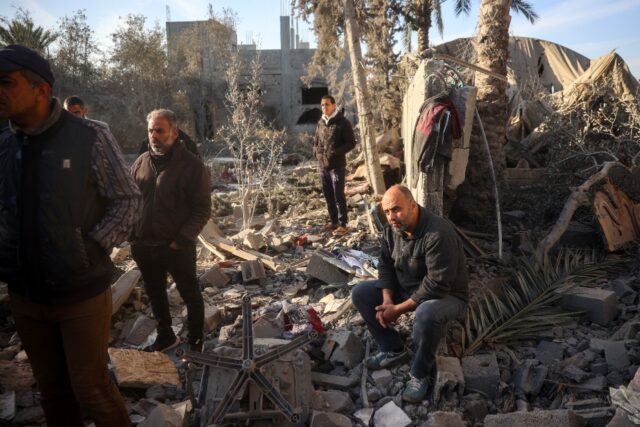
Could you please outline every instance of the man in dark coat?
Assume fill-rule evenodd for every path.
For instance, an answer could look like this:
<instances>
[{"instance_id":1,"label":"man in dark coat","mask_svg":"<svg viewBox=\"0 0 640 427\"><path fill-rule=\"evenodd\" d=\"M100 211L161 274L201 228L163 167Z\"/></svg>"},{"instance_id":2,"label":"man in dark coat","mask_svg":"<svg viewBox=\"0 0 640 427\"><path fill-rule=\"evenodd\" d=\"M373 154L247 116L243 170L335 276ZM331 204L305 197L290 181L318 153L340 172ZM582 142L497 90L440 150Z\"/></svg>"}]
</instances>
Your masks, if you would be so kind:
<instances>
[{"instance_id":1,"label":"man in dark coat","mask_svg":"<svg viewBox=\"0 0 640 427\"><path fill-rule=\"evenodd\" d=\"M140 269L155 317L158 322L157 338L148 350L155 351L165 351L178 345L179 341L171 326L172 322L166 288L167 273L171 274L179 292L187 307L187 321L190 350L201 351L202 346L204 319L204 305L196 273L196 252L195 243L198 235L209 219L211 212L211 199L210 194L211 182L208 168L178 140L178 128L175 114L171 110L161 109L152 111L147 117L150 150L141 155L133 164L131 172L143 195L142 218L134 230L132 238L132 255Z\"/></svg>"},{"instance_id":2,"label":"man in dark coat","mask_svg":"<svg viewBox=\"0 0 640 427\"><path fill-rule=\"evenodd\" d=\"M48 426L84 426L82 409L86 409L98 426L122 427L131 425L123 399L111 379L107 366L111 324L112 302L110 283L112 263L109 255L113 247L126 239L138 217L140 193L127 170L119 147L109 129L66 112L51 94L54 77L47 61L34 51L18 44L0 49L0 117L9 119L9 127L0 133L0 281L8 283L11 308L17 330L42 394L41 401Z\"/></svg>"},{"instance_id":3,"label":"man in dark coat","mask_svg":"<svg viewBox=\"0 0 640 427\"><path fill-rule=\"evenodd\" d=\"M352 125L337 108L334 97L326 94L321 101L322 117L317 125L314 138L313 151L319 162L320 174L322 189L327 205L330 221L325 225L325 229L332 231L334 235L339 236L345 235L348 231L347 225L348 221L347 206L344 190L345 186L346 164L346 154L354 148L356 143Z\"/></svg>"},{"instance_id":4,"label":"man in dark coat","mask_svg":"<svg viewBox=\"0 0 640 427\"><path fill-rule=\"evenodd\" d=\"M364 281L355 286L352 292L352 302L361 314L379 348L379 352L364 361L366 367L373 370L387 368L407 360L409 355L398 332L393 328L393 324L401 314L415 311L413 338L416 351L411 365L410 378L402 395L403 400L414 403L421 402L430 390L436 375L435 357L444 326L448 320L457 319L464 315L468 298L468 277L462 245L451 223L442 218L432 214L416 203L411 193L406 187L396 185L387 190L383 198L382 206L388 221L383 232L378 280Z\"/></svg>"}]
</instances>

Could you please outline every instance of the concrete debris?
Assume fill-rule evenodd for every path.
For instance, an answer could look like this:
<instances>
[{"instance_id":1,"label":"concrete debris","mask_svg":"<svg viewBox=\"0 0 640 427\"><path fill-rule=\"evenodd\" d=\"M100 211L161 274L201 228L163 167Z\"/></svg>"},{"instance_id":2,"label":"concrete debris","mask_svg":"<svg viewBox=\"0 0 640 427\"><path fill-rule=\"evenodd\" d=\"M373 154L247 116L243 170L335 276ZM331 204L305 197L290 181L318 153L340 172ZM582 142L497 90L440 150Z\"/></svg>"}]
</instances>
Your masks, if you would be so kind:
<instances>
[{"instance_id":1,"label":"concrete debris","mask_svg":"<svg viewBox=\"0 0 640 427\"><path fill-rule=\"evenodd\" d=\"M221 288L225 286L229 283L231 279L218 267L212 266L201 276L204 281L212 286L217 288Z\"/></svg>"},{"instance_id":2,"label":"concrete debris","mask_svg":"<svg viewBox=\"0 0 640 427\"><path fill-rule=\"evenodd\" d=\"M114 247L110 256L113 263L118 264L124 262L127 258L131 256L131 245L127 243L118 247Z\"/></svg>"},{"instance_id":3,"label":"concrete debris","mask_svg":"<svg viewBox=\"0 0 640 427\"><path fill-rule=\"evenodd\" d=\"M451 412L437 411L429 414L427 421L424 425L424 427L465 427L465 423L459 413Z\"/></svg>"},{"instance_id":4,"label":"concrete debris","mask_svg":"<svg viewBox=\"0 0 640 427\"><path fill-rule=\"evenodd\" d=\"M257 284L264 285L266 281L266 273L263 265L260 261L256 260L251 260L247 261L243 261L241 264L242 279L245 284Z\"/></svg>"},{"instance_id":5,"label":"concrete debris","mask_svg":"<svg viewBox=\"0 0 640 427\"><path fill-rule=\"evenodd\" d=\"M369 426L374 412L374 408L362 408L357 411L352 415L361 422L366 426Z\"/></svg>"},{"instance_id":6,"label":"concrete debris","mask_svg":"<svg viewBox=\"0 0 640 427\"><path fill-rule=\"evenodd\" d=\"M516 412L512 413L489 415L485 416L484 427L525 427L548 426L581 427L584 425L582 418L570 410L552 410L549 411Z\"/></svg>"},{"instance_id":7,"label":"concrete debris","mask_svg":"<svg viewBox=\"0 0 640 427\"><path fill-rule=\"evenodd\" d=\"M306 269L306 274L328 284L337 283L347 283L350 278L350 273L344 269L349 267L348 266L344 266L336 259L325 255L319 252L315 252L312 256Z\"/></svg>"},{"instance_id":8,"label":"concrete debris","mask_svg":"<svg viewBox=\"0 0 640 427\"><path fill-rule=\"evenodd\" d=\"M325 412L313 411L310 426L313 427L351 427L352 423L350 419L346 416L342 414L337 413Z\"/></svg>"},{"instance_id":9,"label":"concrete debris","mask_svg":"<svg viewBox=\"0 0 640 427\"><path fill-rule=\"evenodd\" d=\"M462 368L460 363L460 359L452 357L443 357L439 356L436 358L437 368L437 374L433 393L434 401L438 402L442 396L446 400L451 400L453 394L455 393L459 396L464 395L465 385L465 380Z\"/></svg>"},{"instance_id":10,"label":"concrete debris","mask_svg":"<svg viewBox=\"0 0 640 427\"><path fill-rule=\"evenodd\" d=\"M141 272L137 269L133 269L126 272L111 286L112 298L112 314L115 314L118 310L127 300L131 294L134 288L137 284L141 276Z\"/></svg>"},{"instance_id":11,"label":"concrete debris","mask_svg":"<svg viewBox=\"0 0 640 427\"><path fill-rule=\"evenodd\" d=\"M604 348L605 357L609 367L609 370L619 370L629 367L630 363L626 348L624 342L620 341L606 341Z\"/></svg>"},{"instance_id":12,"label":"concrete debris","mask_svg":"<svg viewBox=\"0 0 640 427\"><path fill-rule=\"evenodd\" d=\"M352 368L361 363L364 355L364 347L361 340L351 331L337 330L333 330L328 332L323 350L326 349L325 354L330 361L343 364L346 368Z\"/></svg>"},{"instance_id":13,"label":"concrete debris","mask_svg":"<svg viewBox=\"0 0 640 427\"><path fill-rule=\"evenodd\" d=\"M500 382L500 372L495 353L486 354L466 357L462 358L462 368L464 375L466 392L480 392L490 398L496 397L498 386Z\"/></svg>"},{"instance_id":14,"label":"concrete debris","mask_svg":"<svg viewBox=\"0 0 640 427\"><path fill-rule=\"evenodd\" d=\"M205 332L211 332L216 330L222 321L222 314L221 310L216 307L211 305L205 304L205 309L204 313L205 321Z\"/></svg>"},{"instance_id":15,"label":"concrete debris","mask_svg":"<svg viewBox=\"0 0 640 427\"><path fill-rule=\"evenodd\" d=\"M377 386L381 388L386 388L393 380L393 375L390 370L385 369L374 371L370 374L374 381Z\"/></svg>"},{"instance_id":16,"label":"concrete debris","mask_svg":"<svg viewBox=\"0 0 640 427\"><path fill-rule=\"evenodd\" d=\"M325 391L319 390L314 390L311 401L311 408L315 410L327 412L349 413L352 412L353 402L348 392L336 390L329 390Z\"/></svg>"},{"instance_id":17,"label":"concrete debris","mask_svg":"<svg viewBox=\"0 0 640 427\"><path fill-rule=\"evenodd\" d=\"M561 344L549 341L541 341L538 346L536 350L536 355L538 359L542 362L546 364L551 364L555 362L562 361L564 354L564 350Z\"/></svg>"},{"instance_id":18,"label":"concrete debris","mask_svg":"<svg viewBox=\"0 0 640 427\"><path fill-rule=\"evenodd\" d=\"M164 384L171 384L181 389L181 382L175 365L171 359L163 353L155 352L151 353L130 349L109 348L108 351L115 374L116 381L120 387L128 387L145 389L153 385Z\"/></svg>"},{"instance_id":19,"label":"concrete debris","mask_svg":"<svg viewBox=\"0 0 640 427\"><path fill-rule=\"evenodd\" d=\"M400 408L392 401L390 401L383 406L375 411L374 416L374 427L405 427L411 424L411 418Z\"/></svg>"},{"instance_id":20,"label":"concrete debris","mask_svg":"<svg viewBox=\"0 0 640 427\"><path fill-rule=\"evenodd\" d=\"M346 390L350 388L356 384L360 380L356 377L351 375L344 376L331 375L313 371L311 374L311 379L314 384L326 387L337 389Z\"/></svg>"},{"instance_id":21,"label":"concrete debris","mask_svg":"<svg viewBox=\"0 0 640 427\"><path fill-rule=\"evenodd\" d=\"M548 373L548 367L544 365L538 365L538 361L531 359L529 359L524 361L523 365L519 367L516 373L514 381L516 394L519 394L533 396L537 396L543 385Z\"/></svg>"},{"instance_id":22,"label":"concrete debris","mask_svg":"<svg viewBox=\"0 0 640 427\"><path fill-rule=\"evenodd\" d=\"M585 311L590 321L601 325L605 325L611 321L616 317L618 311L617 304L617 300L615 292L595 288L591 288L578 286L573 290L571 294L568 294L563 297L563 306L568 309L580 311Z\"/></svg>"},{"instance_id":23,"label":"concrete debris","mask_svg":"<svg viewBox=\"0 0 640 427\"><path fill-rule=\"evenodd\" d=\"M156 329L157 325L156 321L140 313L136 318L130 320L128 324L122 329L122 337L125 343L134 346L139 346L145 342L150 334Z\"/></svg>"},{"instance_id":24,"label":"concrete debris","mask_svg":"<svg viewBox=\"0 0 640 427\"><path fill-rule=\"evenodd\" d=\"M144 421L138 424L139 427L183 427L185 422L186 413L191 409L191 403L187 401L176 405L172 405L158 404Z\"/></svg>"}]
</instances>

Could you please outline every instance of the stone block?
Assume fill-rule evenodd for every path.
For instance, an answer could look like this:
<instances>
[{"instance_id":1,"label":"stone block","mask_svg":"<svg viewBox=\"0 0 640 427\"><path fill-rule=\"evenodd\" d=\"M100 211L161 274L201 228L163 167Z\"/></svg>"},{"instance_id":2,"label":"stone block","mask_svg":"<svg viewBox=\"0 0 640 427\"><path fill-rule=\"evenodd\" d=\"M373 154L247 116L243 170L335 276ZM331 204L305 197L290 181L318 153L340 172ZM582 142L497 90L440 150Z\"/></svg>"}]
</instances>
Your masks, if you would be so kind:
<instances>
[{"instance_id":1,"label":"stone block","mask_svg":"<svg viewBox=\"0 0 640 427\"><path fill-rule=\"evenodd\" d=\"M337 413L325 412L313 411L310 424L310 427L351 427L352 423L350 419L346 416L342 414Z\"/></svg>"},{"instance_id":2,"label":"stone block","mask_svg":"<svg viewBox=\"0 0 640 427\"><path fill-rule=\"evenodd\" d=\"M552 426L575 427L582 427L584 423L581 417L569 410L551 410L549 411L515 412L503 414L487 415L484 420L484 427L529 427Z\"/></svg>"},{"instance_id":3,"label":"stone block","mask_svg":"<svg viewBox=\"0 0 640 427\"><path fill-rule=\"evenodd\" d=\"M371 372L371 376L378 387L385 388L392 382L393 378L392 372L386 369L381 369L383 370L379 370Z\"/></svg>"},{"instance_id":4,"label":"stone block","mask_svg":"<svg viewBox=\"0 0 640 427\"><path fill-rule=\"evenodd\" d=\"M126 325L125 326L122 331L122 335L125 343L134 346L139 346L145 342L150 334L156 329L157 323L155 320L149 318L143 314L139 314L134 320Z\"/></svg>"},{"instance_id":5,"label":"stone block","mask_svg":"<svg viewBox=\"0 0 640 427\"><path fill-rule=\"evenodd\" d=\"M390 401L377 410L374 414L374 427L405 427L410 425L412 421L406 413L392 401Z\"/></svg>"},{"instance_id":6,"label":"stone block","mask_svg":"<svg viewBox=\"0 0 640 427\"><path fill-rule=\"evenodd\" d=\"M244 261L240 263L241 268L243 281L245 284L252 283L257 283L264 284L266 281L266 273L263 265L261 261L257 260L251 260L247 261Z\"/></svg>"},{"instance_id":7,"label":"stone block","mask_svg":"<svg viewBox=\"0 0 640 427\"><path fill-rule=\"evenodd\" d=\"M202 276L202 278L204 281L212 286L219 288L226 286L230 281L229 276L224 273L220 268L213 266L206 271Z\"/></svg>"},{"instance_id":8,"label":"stone block","mask_svg":"<svg viewBox=\"0 0 640 427\"><path fill-rule=\"evenodd\" d=\"M549 364L556 363L563 360L564 354L564 350L561 344L549 341L541 341L538 345L536 349L536 356L541 362L545 364Z\"/></svg>"},{"instance_id":9,"label":"stone block","mask_svg":"<svg viewBox=\"0 0 640 427\"><path fill-rule=\"evenodd\" d=\"M492 399L497 396L497 388L500 382L500 372L495 353L484 354L466 357L462 359L462 368L464 375L466 392L480 392Z\"/></svg>"},{"instance_id":10,"label":"stone block","mask_svg":"<svg viewBox=\"0 0 640 427\"><path fill-rule=\"evenodd\" d=\"M333 349L328 351L330 361L342 363L346 368L353 368L363 361L364 355L364 348L361 341L353 332L344 330L333 330L328 332L325 344L325 348Z\"/></svg>"},{"instance_id":11,"label":"stone block","mask_svg":"<svg viewBox=\"0 0 640 427\"><path fill-rule=\"evenodd\" d=\"M623 341L606 341L604 349L605 357L610 371L615 371L624 369L630 366L630 362L625 345Z\"/></svg>"},{"instance_id":12,"label":"stone block","mask_svg":"<svg viewBox=\"0 0 640 427\"><path fill-rule=\"evenodd\" d=\"M205 308L204 312L205 320L205 331L208 332L214 331L220 324L222 320L222 312L216 307L205 303Z\"/></svg>"},{"instance_id":13,"label":"stone block","mask_svg":"<svg viewBox=\"0 0 640 427\"><path fill-rule=\"evenodd\" d=\"M616 317L618 311L617 304L617 300L615 292L596 288L580 287L576 287L572 293L568 294L563 297L563 306L568 309L585 311L590 321L597 323L601 325L605 325Z\"/></svg>"},{"instance_id":14,"label":"stone block","mask_svg":"<svg viewBox=\"0 0 640 427\"><path fill-rule=\"evenodd\" d=\"M315 252L312 256L306 269L306 274L328 284L337 283L347 283L350 279L350 273L345 270L344 267L339 260L324 255L319 252Z\"/></svg>"},{"instance_id":15,"label":"stone block","mask_svg":"<svg viewBox=\"0 0 640 427\"><path fill-rule=\"evenodd\" d=\"M311 379L313 383L319 385L330 388L347 390L358 383L359 379L353 376L343 376L331 375L318 372L311 372Z\"/></svg>"},{"instance_id":16,"label":"stone block","mask_svg":"<svg viewBox=\"0 0 640 427\"><path fill-rule=\"evenodd\" d=\"M451 412L437 411L429 414L428 418L425 424L422 424L426 427L465 427L466 425L459 413Z\"/></svg>"},{"instance_id":17,"label":"stone block","mask_svg":"<svg viewBox=\"0 0 640 427\"><path fill-rule=\"evenodd\" d=\"M243 245L249 248L254 250L258 250L262 248L267 246L267 241L264 235L257 232L251 231L249 230L244 236Z\"/></svg>"},{"instance_id":18,"label":"stone block","mask_svg":"<svg viewBox=\"0 0 640 427\"><path fill-rule=\"evenodd\" d=\"M130 349L109 348L108 351L114 370L117 383L121 387L141 388L145 389L153 385L162 384L171 384L181 389L181 384L177 369L173 362L166 354L158 352L146 352Z\"/></svg>"},{"instance_id":19,"label":"stone block","mask_svg":"<svg viewBox=\"0 0 640 427\"><path fill-rule=\"evenodd\" d=\"M438 402L441 396L445 396L445 398L452 393L457 392L459 396L463 395L465 387L465 379L459 359L454 357L442 357L438 356L436 359L437 369L437 373L434 391L434 401Z\"/></svg>"},{"instance_id":20,"label":"stone block","mask_svg":"<svg viewBox=\"0 0 640 427\"><path fill-rule=\"evenodd\" d=\"M329 390L325 391L319 390L314 390L311 401L311 408L315 410L327 412L350 413L353 408L353 402L348 392L337 390Z\"/></svg>"},{"instance_id":21,"label":"stone block","mask_svg":"<svg viewBox=\"0 0 640 427\"><path fill-rule=\"evenodd\" d=\"M362 408L355 412L354 415L355 418L361 421L364 426L369 426L371 421L372 415L373 417L374 408Z\"/></svg>"}]
</instances>

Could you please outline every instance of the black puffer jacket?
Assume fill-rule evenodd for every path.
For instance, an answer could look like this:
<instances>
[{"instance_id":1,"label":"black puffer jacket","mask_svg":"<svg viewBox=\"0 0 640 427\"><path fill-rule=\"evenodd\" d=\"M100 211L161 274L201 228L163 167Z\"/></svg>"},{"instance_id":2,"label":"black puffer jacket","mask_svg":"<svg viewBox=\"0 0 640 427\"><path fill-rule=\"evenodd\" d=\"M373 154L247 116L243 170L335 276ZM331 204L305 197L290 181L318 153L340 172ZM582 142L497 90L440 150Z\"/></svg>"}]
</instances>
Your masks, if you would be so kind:
<instances>
[{"instance_id":1,"label":"black puffer jacket","mask_svg":"<svg viewBox=\"0 0 640 427\"><path fill-rule=\"evenodd\" d=\"M336 116L332 118L327 122L323 119L319 121L316 129L313 148L314 154L318 160L322 169L336 169L346 167L346 154L354 148L356 143L352 125L347 118L339 111Z\"/></svg>"}]
</instances>

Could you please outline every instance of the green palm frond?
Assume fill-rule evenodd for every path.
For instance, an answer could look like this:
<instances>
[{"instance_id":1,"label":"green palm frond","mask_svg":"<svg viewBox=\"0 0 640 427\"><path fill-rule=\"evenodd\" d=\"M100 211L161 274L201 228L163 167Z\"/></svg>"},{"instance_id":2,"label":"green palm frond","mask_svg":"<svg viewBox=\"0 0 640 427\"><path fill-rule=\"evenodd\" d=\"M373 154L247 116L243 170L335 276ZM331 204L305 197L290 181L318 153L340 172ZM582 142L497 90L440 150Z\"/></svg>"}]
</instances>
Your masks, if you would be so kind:
<instances>
[{"instance_id":1,"label":"green palm frond","mask_svg":"<svg viewBox=\"0 0 640 427\"><path fill-rule=\"evenodd\" d=\"M470 302L462 333L463 354L471 355L486 343L494 343L535 337L541 332L571 320L582 313L564 310L559 305L561 298L575 287L593 285L611 273L624 271L628 264L626 258L612 257L598 261L595 252L574 252L565 249L554 259L546 258L541 261L527 258L517 258L512 269L514 281L504 285L501 295L489 290L483 291Z\"/></svg>"},{"instance_id":2,"label":"green palm frond","mask_svg":"<svg viewBox=\"0 0 640 427\"><path fill-rule=\"evenodd\" d=\"M517 13L521 14L533 25L539 17L533 8L533 6L526 1L522 0L512 0L511 5L511 9Z\"/></svg>"}]
</instances>

